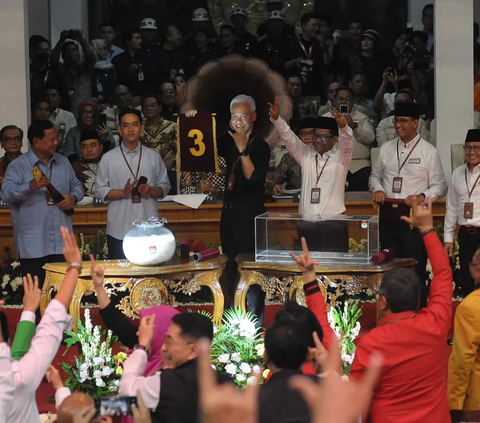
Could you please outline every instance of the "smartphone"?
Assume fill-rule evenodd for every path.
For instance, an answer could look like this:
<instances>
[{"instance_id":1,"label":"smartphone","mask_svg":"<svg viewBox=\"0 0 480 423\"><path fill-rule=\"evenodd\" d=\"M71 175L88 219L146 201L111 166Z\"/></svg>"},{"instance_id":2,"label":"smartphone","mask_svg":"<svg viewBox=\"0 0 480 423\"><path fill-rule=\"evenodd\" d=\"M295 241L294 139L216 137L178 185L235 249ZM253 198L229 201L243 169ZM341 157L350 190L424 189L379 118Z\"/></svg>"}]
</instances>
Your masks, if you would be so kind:
<instances>
[{"instance_id":1,"label":"smartphone","mask_svg":"<svg viewBox=\"0 0 480 423\"><path fill-rule=\"evenodd\" d=\"M344 39L350 39L352 35L350 30L339 30L341 37L342 41Z\"/></svg>"},{"instance_id":2,"label":"smartphone","mask_svg":"<svg viewBox=\"0 0 480 423\"><path fill-rule=\"evenodd\" d=\"M142 176L138 179L138 183L137 186L139 186L143 184L146 184L148 179L146 178L148 177Z\"/></svg>"},{"instance_id":3,"label":"smartphone","mask_svg":"<svg viewBox=\"0 0 480 423\"><path fill-rule=\"evenodd\" d=\"M346 104L342 104L341 103L339 112L342 114L348 114L348 105Z\"/></svg>"},{"instance_id":4,"label":"smartphone","mask_svg":"<svg viewBox=\"0 0 480 423\"><path fill-rule=\"evenodd\" d=\"M93 128L97 128L100 125L106 125L106 121L107 117L105 114L101 113L96 113L94 114L93 123Z\"/></svg>"},{"instance_id":5,"label":"smartphone","mask_svg":"<svg viewBox=\"0 0 480 423\"><path fill-rule=\"evenodd\" d=\"M94 399L97 416L132 416L131 406L137 404L136 397L98 397Z\"/></svg>"}]
</instances>

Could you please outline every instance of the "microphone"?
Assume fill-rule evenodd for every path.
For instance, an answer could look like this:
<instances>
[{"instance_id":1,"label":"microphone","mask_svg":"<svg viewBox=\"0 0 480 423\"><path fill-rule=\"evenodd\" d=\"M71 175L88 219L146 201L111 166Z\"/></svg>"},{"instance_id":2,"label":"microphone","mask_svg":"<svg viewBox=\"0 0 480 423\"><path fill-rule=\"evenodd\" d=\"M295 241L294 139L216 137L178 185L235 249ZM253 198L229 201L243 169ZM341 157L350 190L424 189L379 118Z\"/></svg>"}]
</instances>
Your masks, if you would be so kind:
<instances>
[{"instance_id":1,"label":"microphone","mask_svg":"<svg viewBox=\"0 0 480 423\"><path fill-rule=\"evenodd\" d=\"M391 248L387 248L385 249L384 249L380 252L372 256L371 259L372 264L377 265L381 263L394 255L394 250Z\"/></svg>"}]
</instances>

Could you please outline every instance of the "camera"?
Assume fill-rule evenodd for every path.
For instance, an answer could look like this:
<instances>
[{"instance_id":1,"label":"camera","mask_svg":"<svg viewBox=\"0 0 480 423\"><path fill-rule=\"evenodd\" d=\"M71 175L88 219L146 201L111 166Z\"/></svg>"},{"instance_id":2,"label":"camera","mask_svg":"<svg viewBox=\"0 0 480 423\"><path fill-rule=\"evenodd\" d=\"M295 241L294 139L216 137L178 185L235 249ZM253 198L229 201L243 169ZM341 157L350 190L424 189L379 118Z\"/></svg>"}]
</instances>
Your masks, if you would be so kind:
<instances>
[{"instance_id":1,"label":"camera","mask_svg":"<svg viewBox=\"0 0 480 423\"><path fill-rule=\"evenodd\" d=\"M73 39L73 40L77 39L80 33L80 31L75 29L72 29L68 31L68 38Z\"/></svg>"},{"instance_id":2,"label":"camera","mask_svg":"<svg viewBox=\"0 0 480 423\"><path fill-rule=\"evenodd\" d=\"M94 399L96 411L98 416L132 416L132 412L131 409L132 405L137 405L136 401L136 397L98 397Z\"/></svg>"},{"instance_id":3,"label":"camera","mask_svg":"<svg viewBox=\"0 0 480 423\"><path fill-rule=\"evenodd\" d=\"M304 59L299 62L302 66L300 73L303 83L306 83L310 73L312 72L313 68L313 60L309 59Z\"/></svg>"}]
</instances>

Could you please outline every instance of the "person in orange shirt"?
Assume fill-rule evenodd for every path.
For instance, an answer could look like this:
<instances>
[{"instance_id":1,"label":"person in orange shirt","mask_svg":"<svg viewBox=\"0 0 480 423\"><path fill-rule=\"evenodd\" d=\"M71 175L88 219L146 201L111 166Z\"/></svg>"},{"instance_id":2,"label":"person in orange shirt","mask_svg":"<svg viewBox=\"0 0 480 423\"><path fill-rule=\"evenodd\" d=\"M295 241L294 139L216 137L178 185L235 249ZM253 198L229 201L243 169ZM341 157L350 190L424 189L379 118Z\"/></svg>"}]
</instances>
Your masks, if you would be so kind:
<instances>
[{"instance_id":1,"label":"person in orange shirt","mask_svg":"<svg viewBox=\"0 0 480 423\"><path fill-rule=\"evenodd\" d=\"M413 271L408 269L397 269L387 272L384 276L378 294L377 301L381 319L378 326L359 340L351 370L350 378L354 380L360 379L368 366L370 356L374 351L384 357L383 367L370 409L370 423L423 423L427 422L444 423L451 422L447 398L447 337L451 324L453 280L449 260L433 227L432 208L430 199L427 207L420 205L413 207L414 214L411 218L401 217L408 223L417 227L422 235L432 267L434 276L431 285L428 306L420 310L420 281Z\"/></svg>"},{"instance_id":2,"label":"person in orange shirt","mask_svg":"<svg viewBox=\"0 0 480 423\"><path fill-rule=\"evenodd\" d=\"M458 307L455 314L453 347L449 362L448 375L448 384L447 391L450 410L480 410L480 288L480 248L475 254L470 265L470 271L475 283L475 290L466 297Z\"/></svg>"}]
</instances>

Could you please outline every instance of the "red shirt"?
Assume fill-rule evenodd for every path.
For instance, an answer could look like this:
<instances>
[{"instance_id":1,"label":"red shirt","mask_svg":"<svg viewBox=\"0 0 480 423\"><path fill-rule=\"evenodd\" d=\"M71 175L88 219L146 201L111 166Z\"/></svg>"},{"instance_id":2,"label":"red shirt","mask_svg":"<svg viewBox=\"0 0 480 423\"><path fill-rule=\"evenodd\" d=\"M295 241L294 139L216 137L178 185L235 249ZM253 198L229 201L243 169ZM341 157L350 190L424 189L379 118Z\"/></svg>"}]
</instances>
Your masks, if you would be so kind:
<instances>
[{"instance_id":1,"label":"red shirt","mask_svg":"<svg viewBox=\"0 0 480 423\"><path fill-rule=\"evenodd\" d=\"M452 274L448 258L436 234L430 233L424 236L424 241L432 266L434 277L432 281L428 306L417 313L409 311L394 314L380 320L379 325L359 340L350 375L351 379L359 379L369 363L370 355L375 351L383 356L384 363L382 371L373 399L370 412L371 423L451 423L446 391L448 354L447 337L451 323L452 303Z\"/></svg>"}]
</instances>

